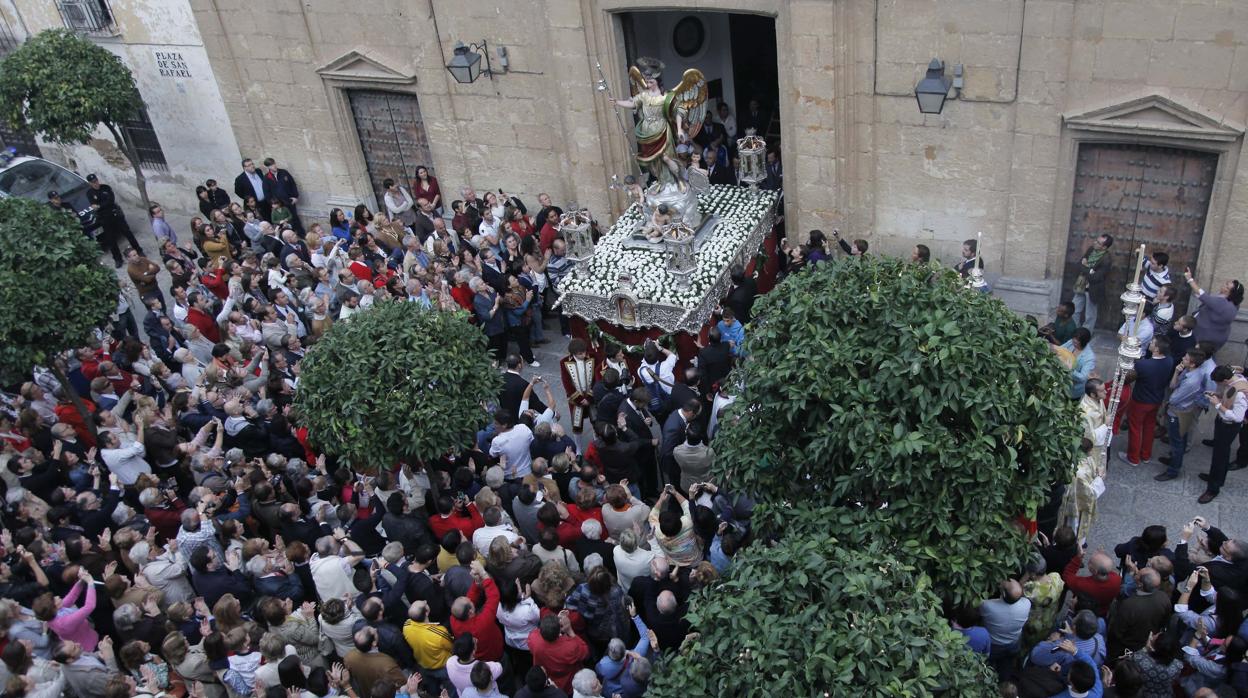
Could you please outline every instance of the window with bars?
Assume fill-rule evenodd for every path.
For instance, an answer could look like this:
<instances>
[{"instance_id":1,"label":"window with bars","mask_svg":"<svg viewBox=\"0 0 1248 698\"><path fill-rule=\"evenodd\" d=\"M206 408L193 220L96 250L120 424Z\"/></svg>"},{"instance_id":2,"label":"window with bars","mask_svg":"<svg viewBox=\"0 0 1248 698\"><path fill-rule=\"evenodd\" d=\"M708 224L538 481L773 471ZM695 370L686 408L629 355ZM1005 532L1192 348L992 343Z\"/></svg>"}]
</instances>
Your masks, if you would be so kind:
<instances>
[{"instance_id":1,"label":"window with bars","mask_svg":"<svg viewBox=\"0 0 1248 698\"><path fill-rule=\"evenodd\" d=\"M117 30L108 0L58 0L57 6L65 26L73 31L100 36L110 36L115 34Z\"/></svg>"},{"instance_id":2,"label":"window with bars","mask_svg":"<svg viewBox=\"0 0 1248 698\"><path fill-rule=\"evenodd\" d=\"M145 107L140 110L139 115L136 119L123 123L122 127L126 132L128 138L133 144L138 154L141 166L163 170L167 170L168 166L163 150Z\"/></svg>"}]
</instances>

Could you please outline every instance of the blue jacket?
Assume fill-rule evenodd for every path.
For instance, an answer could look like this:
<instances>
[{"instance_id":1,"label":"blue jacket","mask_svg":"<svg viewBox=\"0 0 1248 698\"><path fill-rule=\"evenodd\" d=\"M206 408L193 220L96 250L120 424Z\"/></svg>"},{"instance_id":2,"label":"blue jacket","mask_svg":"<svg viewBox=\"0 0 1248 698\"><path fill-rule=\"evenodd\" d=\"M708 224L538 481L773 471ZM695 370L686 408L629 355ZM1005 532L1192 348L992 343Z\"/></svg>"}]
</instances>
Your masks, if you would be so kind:
<instances>
[{"instance_id":1,"label":"blue jacket","mask_svg":"<svg viewBox=\"0 0 1248 698\"><path fill-rule=\"evenodd\" d=\"M1100 668L1088 655L1081 651L1074 656L1074 661L1084 663L1092 667L1095 678L1095 685L1087 692L1087 698L1103 698L1103 686L1101 681ZM1051 697L1052 698L1073 698L1069 688Z\"/></svg>"},{"instance_id":2,"label":"blue jacket","mask_svg":"<svg viewBox=\"0 0 1248 698\"><path fill-rule=\"evenodd\" d=\"M486 294L476 294L473 299L474 312L480 325L488 336L492 337L505 332L505 312L501 306L491 315L496 294L492 291Z\"/></svg>"},{"instance_id":3,"label":"blue jacket","mask_svg":"<svg viewBox=\"0 0 1248 698\"><path fill-rule=\"evenodd\" d=\"M1089 345L1083 348L1076 357L1074 365L1070 373L1071 381L1071 398L1078 401L1084 397L1086 381L1096 366L1096 356ZM1062 345L1066 350L1074 351L1073 339Z\"/></svg>"},{"instance_id":4,"label":"blue jacket","mask_svg":"<svg viewBox=\"0 0 1248 698\"><path fill-rule=\"evenodd\" d=\"M730 351L733 356L738 356L745 338L744 326L738 321L734 321L731 326L721 320L717 325L722 337L723 342L733 342Z\"/></svg>"}]
</instances>

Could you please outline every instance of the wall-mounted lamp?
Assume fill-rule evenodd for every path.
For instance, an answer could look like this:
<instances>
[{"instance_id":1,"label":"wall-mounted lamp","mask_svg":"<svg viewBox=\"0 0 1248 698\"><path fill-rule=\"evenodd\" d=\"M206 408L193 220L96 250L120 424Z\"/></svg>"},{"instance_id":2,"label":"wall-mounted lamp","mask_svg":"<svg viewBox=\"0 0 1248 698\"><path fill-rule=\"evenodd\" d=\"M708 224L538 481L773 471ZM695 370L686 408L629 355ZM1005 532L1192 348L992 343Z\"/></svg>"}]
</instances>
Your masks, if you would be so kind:
<instances>
[{"instance_id":1,"label":"wall-mounted lamp","mask_svg":"<svg viewBox=\"0 0 1248 698\"><path fill-rule=\"evenodd\" d=\"M915 92L920 112L924 114L940 114L947 99L951 84L951 80L944 75L944 65L938 58L934 58L928 66L925 77L916 85Z\"/></svg>"},{"instance_id":2,"label":"wall-mounted lamp","mask_svg":"<svg viewBox=\"0 0 1248 698\"><path fill-rule=\"evenodd\" d=\"M454 56L446 67L456 81L462 84L469 84L475 82L483 73L492 79L495 73L492 69L487 41L483 40L480 44L466 45L462 42L457 42L453 50ZM506 47L499 47L498 53L503 73L507 72L509 61L508 53ZM484 56L484 68L482 65Z\"/></svg>"}]
</instances>

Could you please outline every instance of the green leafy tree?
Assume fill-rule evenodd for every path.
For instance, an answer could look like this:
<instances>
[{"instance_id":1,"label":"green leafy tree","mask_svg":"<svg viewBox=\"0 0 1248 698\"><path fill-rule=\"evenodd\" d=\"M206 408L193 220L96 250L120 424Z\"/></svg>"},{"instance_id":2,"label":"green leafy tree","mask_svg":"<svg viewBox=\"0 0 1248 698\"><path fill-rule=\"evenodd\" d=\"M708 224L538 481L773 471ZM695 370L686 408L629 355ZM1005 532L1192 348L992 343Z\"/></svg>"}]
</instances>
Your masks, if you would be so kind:
<instances>
[{"instance_id":1,"label":"green leafy tree","mask_svg":"<svg viewBox=\"0 0 1248 698\"><path fill-rule=\"evenodd\" d=\"M64 366L57 357L61 352L86 345L92 340L94 330L102 326L117 306L118 283L115 274L98 263L98 247L84 235L76 217L65 211L57 211L42 203L20 198L1 198L0 203L0 379L7 385L26 379L35 365L49 367L73 400L89 427L93 429L85 406L69 386Z\"/></svg>"},{"instance_id":2,"label":"green leafy tree","mask_svg":"<svg viewBox=\"0 0 1248 698\"><path fill-rule=\"evenodd\" d=\"M1070 478L1081 431L1078 408L1068 400L1068 375L1030 325L995 298L965 289L959 275L949 270L876 257L842 259L793 276L758 302L758 318L747 331L749 360L737 375L745 386L716 442L715 475L766 502L808 502L880 510L890 536L904 546L903 559L912 560L929 574L943 598L959 602L977 600L1020 566L1028 545L1011 521L1046 502L1052 484Z\"/></svg>"},{"instance_id":3,"label":"green leafy tree","mask_svg":"<svg viewBox=\"0 0 1248 698\"><path fill-rule=\"evenodd\" d=\"M146 182L137 148L123 124L139 116L143 103L130 70L117 56L106 49L68 30L56 29L41 32L0 61L0 116L13 128L30 129L50 141L65 144L87 142L96 127L102 125L110 132L119 149L131 163L145 212L149 203Z\"/></svg>"},{"instance_id":4,"label":"green leafy tree","mask_svg":"<svg viewBox=\"0 0 1248 698\"><path fill-rule=\"evenodd\" d=\"M844 695L881 697L945 695L972 698L996 696L992 672L940 614L941 604L928 577L910 563L893 555L886 537L863 535L874 528L841 526L860 535L841 537L827 535L828 524L844 517L860 524L862 520L834 507L789 514L811 523L770 547L760 542L741 551L725 579L714 587L702 589L693 596L688 617L697 636L659 667L646 694L655 698Z\"/></svg>"},{"instance_id":5,"label":"green leafy tree","mask_svg":"<svg viewBox=\"0 0 1248 698\"><path fill-rule=\"evenodd\" d=\"M464 314L426 310L410 302L384 302L333 326L306 354L294 403L314 445L360 470L391 466L396 462L435 458L472 442L476 432L489 418L483 404L498 398L502 380L490 362L483 333L466 321Z\"/></svg>"}]
</instances>

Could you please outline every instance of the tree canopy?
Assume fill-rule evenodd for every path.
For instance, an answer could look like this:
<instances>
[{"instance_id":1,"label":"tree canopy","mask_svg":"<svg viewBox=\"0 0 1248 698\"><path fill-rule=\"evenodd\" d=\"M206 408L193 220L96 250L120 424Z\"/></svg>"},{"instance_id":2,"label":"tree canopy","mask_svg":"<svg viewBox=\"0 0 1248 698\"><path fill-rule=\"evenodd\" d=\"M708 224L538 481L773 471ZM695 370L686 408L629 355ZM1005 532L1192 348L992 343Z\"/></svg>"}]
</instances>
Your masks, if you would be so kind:
<instances>
[{"instance_id":1,"label":"tree canopy","mask_svg":"<svg viewBox=\"0 0 1248 698\"><path fill-rule=\"evenodd\" d=\"M0 61L0 115L14 128L28 128L55 142L64 143L82 143L87 141L97 125L104 124L112 128L138 116L142 101L130 70L117 56L106 49L65 29L40 32Z\"/></svg>"},{"instance_id":2,"label":"tree canopy","mask_svg":"<svg viewBox=\"0 0 1248 698\"><path fill-rule=\"evenodd\" d=\"M760 541L740 552L723 582L695 593L687 616L697 637L688 641L682 652L668 657L646 694L658 698L693 696L809 696L823 690L837 696L852 687L854 696L874 697L947 695L972 698L996 695L992 672L940 614L941 603L925 574L894 552L886 538L869 534L876 529L863 517L834 507L787 512L793 525L784 539L772 547ZM828 536L828 524L851 535Z\"/></svg>"},{"instance_id":3,"label":"tree canopy","mask_svg":"<svg viewBox=\"0 0 1248 698\"><path fill-rule=\"evenodd\" d=\"M476 432L489 418L483 404L497 398L502 381L489 359L484 335L460 313L423 310L417 303L386 301L335 325L306 353L295 404L315 446L359 469L387 467L398 461L435 458L472 442Z\"/></svg>"},{"instance_id":4,"label":"tree canopy","mask_svg":"<svg viewBox=\"0 0 1248 698\"><path fill-rule=\"evenodd\" d=\"M0 381L15 382L27 377L35 365L49 365L55 355L65 350L85 345L92 339L93 331L104 324L117 305L118 282L112 270L99 265L99 248L83 234L78 218L66 211L57 211L43 203L19 198L0 198Z\"/></svg>"},{"instance_id":5,"label":"tree canopy","mask_svg":"<svg viewBox=\"0 0 1248 698\"><path fill-rule=\"evenodd\" d=\"M145 210L149 199L138 151L123 124L139 116L144 103L130 70L119 57L106 49L68 30L57 29L40 32L0 61L0 118L14 128L32 130L49 140L60 143L86 143L96 127L103 124L134 169L136 185Z\"/></svg>"},{"instance_id":6,"label":"tree canopy","mask_svg":"<svg viewBox=\"0 0 1248 698\"><path fill-rule=\"evenodd\" d=\"M914 561L929 574L942 596L954 601L977 600L1020 565L1028 545L1012 522L1047 500L1052 484L1070 477L1081 432L1077 407L1069 401L1065 371L1030 325L995 298L966 290L960 277L950 270L872 256L841 259L793 276L757 302L757 319L748 331L749 360L739 371L743 388L716 442L715 476L767 502L835 504L851 508L879 509L888 535L904 547L902 558Z\"/></svg>"}]
</instances>

